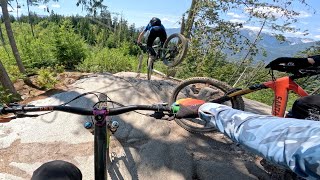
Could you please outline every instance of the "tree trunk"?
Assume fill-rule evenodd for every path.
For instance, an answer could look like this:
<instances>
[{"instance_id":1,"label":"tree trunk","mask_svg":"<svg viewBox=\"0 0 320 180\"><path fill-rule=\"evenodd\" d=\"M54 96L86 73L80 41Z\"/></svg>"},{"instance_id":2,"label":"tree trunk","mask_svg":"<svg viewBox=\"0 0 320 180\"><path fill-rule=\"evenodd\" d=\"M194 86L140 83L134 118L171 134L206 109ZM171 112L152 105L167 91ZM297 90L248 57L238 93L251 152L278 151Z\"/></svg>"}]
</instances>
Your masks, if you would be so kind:
<instances>
[{"instance_id":1,"label":"tree trunk","mask_svg":"<svg viewBox=\"0 0 320 180\"><path fill-rule=\"evenodd\" d=\"M183 33L186 38L190 38L192 29L194 23L195 17L198 12L197 1L199 0L192 0L192 2L188 15L187 21L184 29L185 29L184 33Z\"/></svg>"},{"instance_id":2,"label":"tree trunk","mask_svg":"<svg viewBox=\"0 0 320 180\"><path fill-rule=\"evenodd\" d=\"M33 25L31 20L30 17L30 3L29 5L30 1L29 3L30 0L27 0L27 4L28 14L28 19L31 29L31 30L33 37L35 36L34 33Z\"/></svg>"},{"instance_id":3,"label":"tree trunk","mask_svg":"<svg viewBox=\"0 0 320 180\"><path fill-rule=\"evenodd\" d=\"M19 20L19 10L18 12L19 7L18 0L16 0L16 4L17 12L16 10L17 16L16 18L18 22Z\"/></svg>"},{"instance_id":4,"label":"tree trunk","mask_svg":"<svg viewBox=\"0 0 320 180\"><path fill-rule=\"evenodd\" d=\"M11 26L11 24L9 14L7 7L8 0L0 0L2 11L4 21L7 33L7 34L13 54L16 60L19 70L22 74L26 75L26 71L21 59L18 49L16 44ZM28 86L35 88L40 89L40 88L36 86L27 78L25 78L24 81Z\"/></svg>"},{"instance_id":5,"label":"tree trunk","mask_svg":"<svg viewBox=\"0 0 320 180\"><path fill-rule=\"evenodd\" d=\"M180 31L181 32L179 33L184 35L185 29L185 14L183 14L182 19Z\"/></svg>"},{"instance_id":6,"label":"tree trunk","mask_svg":"<svg viewBox=\"0 0 320 180\"><path fill-rule=\"evenodd\" d=\"M0 62L0 82L5 90L10 93L14 95L14 97L16 97L20 99L20 96L14 87L13 84L10 79L1 61Z\"/></svg>"},{"instance_id":7,"label":"tree trunk","mask_svg":"<svg viewBox=\"0 0 320 180\"><path fill-rule=\"evenodd\" d=\"M7 0L0 0L3 16L4 21L8 37L13 53L13 54L15 58L19 69L21 73L26 74L26 72L25 68L22 63L18 49L14 38L13 31L12 31L10 19L7 7Z\"/></svg>"}]
</instances>

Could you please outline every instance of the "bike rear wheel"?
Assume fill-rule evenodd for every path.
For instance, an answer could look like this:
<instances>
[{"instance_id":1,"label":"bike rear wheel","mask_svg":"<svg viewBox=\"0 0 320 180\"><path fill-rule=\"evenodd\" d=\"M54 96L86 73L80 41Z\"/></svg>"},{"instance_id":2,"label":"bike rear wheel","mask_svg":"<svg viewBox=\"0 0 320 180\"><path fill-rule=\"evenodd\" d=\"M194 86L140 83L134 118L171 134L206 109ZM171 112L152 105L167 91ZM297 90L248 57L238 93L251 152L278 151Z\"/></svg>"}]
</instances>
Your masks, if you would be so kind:
<instances>
[{"instance_id":1,"label":"bike rear wheel","mask_svg":"<svg viewBox=\"0 0 320 180\"><path fill-rule=\"evenodd\" d=\"M228 92L232 90L232 87L223 82L215 79L202 77L195 77L183 81L175 88L172 95L170 99L170 104L174 103L176 100L184 98L190 98L201 99L207 102L219 98L223 96ZM192 118L178 119L176 118L175 120L178 125L190 132L196 133L200 133L209 132L215 130L215 128L211 122L207 122L198 118ZM244 110L244 102L241 96L235 97L230 100L223 103L222 104L230 106L235 109Z\"/></svg>"},{"instance_id":2,"label":"bike rear wheel","mask_svg":"<svg viewBox=\"0 0 320 180\"><path fill-rule=\"evenodd\" d=\"M166 39L166 40L164 44L164 51L162 55L162 59L165 65L169 67L173 67L176 66L181 63L185 56L186 56L187 52L188 45L187 40L184 36L178 33L176 33L171 35Z\"/></svg>"}]
</instances>

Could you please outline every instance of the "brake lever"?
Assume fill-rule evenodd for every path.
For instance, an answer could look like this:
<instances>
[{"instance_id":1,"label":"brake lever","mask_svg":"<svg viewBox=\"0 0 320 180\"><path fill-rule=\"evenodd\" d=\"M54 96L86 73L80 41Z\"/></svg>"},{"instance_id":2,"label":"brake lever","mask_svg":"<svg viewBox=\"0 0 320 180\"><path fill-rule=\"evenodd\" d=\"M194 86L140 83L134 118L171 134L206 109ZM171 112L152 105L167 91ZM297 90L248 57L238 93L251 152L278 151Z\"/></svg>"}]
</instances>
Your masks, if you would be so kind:
<instances>
[{"instance_id":1,"label":"brake lever","mask_svg":"<svg viewBox=\"0 0 320 180\"><path fill-rule=\"evenodd\" d=\"M164 113L160 111L159 112L155 112L155 113L149 115L149 116L154 118L157 119L166 120L170 121L174 119L174 114L170 113Z\"/></svg>"},{"instance_id":2,"label":"brake lever","mask_svg":"<svg viewBox=\"0 0 320 180\"><path fill-rule=\"evenodd\" d=\"M173 113L172 112L166 113L165 114L163 110L160 110L164 108L164 107L168 107L168 103L164 102L161 103L157 104L153 104L157 106L158 106L158 110L154 112L155 113L149 115L149 116L154 118L156 119L169 120L173 120L168 117L174 116L173 115Z\"/></svg>"},{"instance_id":3,"label":"brake lever","mask_svg":"<svg viewBox=\"0 0 320 180\"><path fill-rule=\"evenodd\" d=\"M166 115L161 111L156 111L158 112L154 112L154 113L149 115L149 116L154 118L157 119L161 119Z\"/></svg>"}]
</instances>

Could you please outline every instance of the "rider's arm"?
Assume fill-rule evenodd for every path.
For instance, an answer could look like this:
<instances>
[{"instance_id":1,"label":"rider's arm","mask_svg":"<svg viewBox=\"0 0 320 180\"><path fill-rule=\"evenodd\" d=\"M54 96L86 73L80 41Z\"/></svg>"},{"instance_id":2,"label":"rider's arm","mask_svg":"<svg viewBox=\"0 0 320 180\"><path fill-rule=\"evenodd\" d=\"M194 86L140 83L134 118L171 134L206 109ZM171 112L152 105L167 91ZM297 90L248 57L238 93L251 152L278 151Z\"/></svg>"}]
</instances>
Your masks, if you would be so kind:
<instances>
[{"instance_id":1,"label":"rider's arm","mask_svg":"<svg viewBox=\"0 0 320 180\"><path fill-rule=\"evenodd\" d=\"M315 62L313 58L308 58L308 62L313 65Z\"/></svg>"},{"instance_id":2,"label":"rider's arm","mask_svg":"<svg viewBox=\"0 0 320 180\"><path fill-rule=\"evenodd\" d=\"M320 55L314 55L316 56L312 56L308 57L308 62L313 65L314 64L318 66L320 65Z\"/></svg>"},{"instance_id":3,"label":"rider's arm","mask_svg":"<svg viewBox=\"0 0 320 180\"><path fill-rule=\"evenodd\" d=\"M138 37L137 43L140 43L142 39L142 38L147 31L150 30L151 26L150 22L141 33L140 31L140 33Z\"/></svg>"},{"instance_id":4,"label":"rider's arm","mask_svg":"<svg viewBox=\"0 0 320 180\"><path fill-rule=\"evenodd\" d=\"M142 39L142 38L144 35L146 31L142 31L139 35L138 38L137 43L140 43Z\"/></svg>"},{"instance_id":5,"label":"rider's arm","mask_svg":"<svg viewBox=\"0 0 320 180\"><path fill-rule=\"evenodd\" d=\"M290 169L299 175L306 178L320 178L320 121L301 120L289 118L280 118L272 116L259 115L251 113L233 109L227 106L213 103L206 103L199 107L199 114L201 118L212 122L215 126L218 129L234 141L237 142L255 153L260 155L270 161Z\"/></svg>"}]
</instances>

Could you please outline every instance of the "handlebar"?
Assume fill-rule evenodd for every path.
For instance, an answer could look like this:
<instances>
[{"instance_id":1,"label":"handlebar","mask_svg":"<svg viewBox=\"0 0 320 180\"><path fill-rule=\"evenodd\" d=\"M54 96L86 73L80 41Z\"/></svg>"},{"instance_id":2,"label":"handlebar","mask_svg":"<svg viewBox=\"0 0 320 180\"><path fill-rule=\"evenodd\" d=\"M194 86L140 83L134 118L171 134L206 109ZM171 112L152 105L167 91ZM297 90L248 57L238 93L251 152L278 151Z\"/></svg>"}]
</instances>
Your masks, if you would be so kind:
<instances>
[{"instance_id":1,"label":"handlebar","mask_svg":"<svg viewBox=\"0 0 320 180\"><path fill-rule=\"evenodd\" d=\"M14 105L16 106L6 107L1 107L0 105L0 115L4 115L7 114L12 113L23 116L22 115L28 112L50 111L59 111L71 113L80 115L93 116L93 109L89 110L85 108L66 106L28 106ZM157 104L153 105L131 105L122 107L112 108L108 109L108 114L109 116L122 114L128 112L138 110L147 110L160 111L171 112L171 108L165 105L161 104Z\"/></svg>"}]
</instances>

